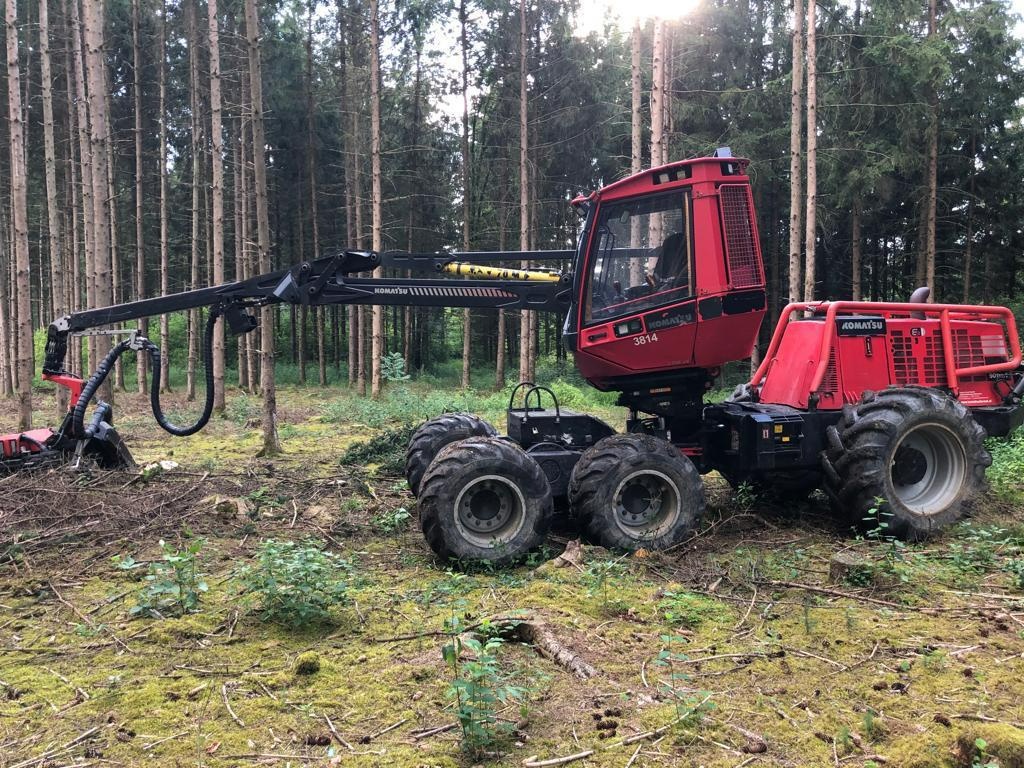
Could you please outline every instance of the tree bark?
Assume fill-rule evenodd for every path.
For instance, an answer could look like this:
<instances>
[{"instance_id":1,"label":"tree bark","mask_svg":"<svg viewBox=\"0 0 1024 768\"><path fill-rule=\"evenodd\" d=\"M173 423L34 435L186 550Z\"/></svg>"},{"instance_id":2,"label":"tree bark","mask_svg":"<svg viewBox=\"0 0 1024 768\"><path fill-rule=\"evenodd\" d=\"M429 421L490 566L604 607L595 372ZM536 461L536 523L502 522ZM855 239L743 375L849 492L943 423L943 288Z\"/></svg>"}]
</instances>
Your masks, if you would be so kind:
<instances>
[{"instance_id":1,"label":"tree bark","mask_svg":"<svg viewBox=\"0 0 1024 768\"><path fill-rule=\"evenodd\" d=\"M520 197L520 251L527 251L530 247L530 239L528 145L527 54L527 0L520 0L519 65L519 83L520 87L519 114L520 151L519 155ZM532 382L534 372L531 368L532 326L530 310L522 310L520 316L520 349L519 382ZM521 267L526 270L530 266L529 261L521 261Z\"/></svg>"},{"instance_id":2,"label":"tree bark","mask_svg":"<svg viewBox=\"0 0 1024 768\"><path fill-rule=\"evenodd\" d=\"M631 172L634 176L642 171L642 111L641 40L642 35L639 16L634 21L631 39ZM631 217L630 248L641 248L641 224L641 217ZM630 264L630 277L631 285L640 285L643 279L643 263L641 259L631 259Z\"/></svg>"},{"instance_id":3,"label":"tree bark","mask_svg":"<svg viewBox=\"0 0 1024 768\"><path fill-rule=\"evenodd\" d=\"M159 192L160 246L160 279L161 295L170 294L169 257L168 184L167 171L166 62L167 9L165 0L160 0L158 89L159 93L159 143L158 168L160 184ZM169 353L169 316L165 314L160 316L160 345L165 353ZM159 387L161 392L171 392L168 364L161 367Z\"/></svg>"},{"instance_id":4,"label":"tree bark","mask_svg":"<svg viewBox=\"0 0 1024 768\"><path fill-rule=\"evenodd\" d=\"M665 163L664 151L664 36L665 22L657 17L654 22L654 31L652 51L651 129L651 167L657 167ZM652 240L652 244L658 245L660 242Z\"/></svg>"},{"instance_id":5,"label":"tree bark","mask_svg":"<svg viewBox=\"0 0 1024 768\"><path fill-rule=\"evenodd\" d=\"M857 301L862 300L862 281L861 277L862 267L862 215L860 199L853 204L852 215L851 238L851 268L852 300Z\"/></svg>"},{"instance_id":6,"label":"tree bark","mask_svg":"<svg viewBox=\"0 0 1024 768\"><path fill-rule=\"evenodd\" d=\"M6 0L6 15L7 76L11 194L11 214L15 277L13 284L15 315L14 335L15 367L19 413L18 422L20 431L32 429L33 348L27 208L27 179L19 52L17 6L16 0Z\"/></svg>"},{"instance_id":7,"label":"tree bark","mask_svg":"<svg viewBox=\"0 0 1024 768\"><path fill-rule=\"evenodd\" d=\"M370 0L370 23L371 27L370 58L372 198L372 249L377 252L383 251L382 228L381 128L380 105L380 25L378 0ZM384 352L384 321L383 308L375 304L372 309L371 368L371 396L375 398L381 394L381 359ZM383 277L383 267L378 267L372 272L375 278Z\"/></svg>"},{"instance_id":8,"label":"tree bark","mask_svg":"<svg viewBox=\"0 0 1024 768\"><path fill-rule=\"evenodd\" d=\"M927 223L925 253L926 263L925 275L926 285L930 288L929 302L937 301L937 288L935 280L936 264L936 232L937 198L938 142L939 125L937 97L934 86L930 84L930 109L928 135L928 174ZM929 0L928 39L933 42L937 36L937 0Z\"/></svg>"},{"instance_id":9,"label":"tree bark","mask_svg":"<svg viewBox=\"0 0 1024 768\"><path fill-rule=\"evenodd\" d=\"M250 94L252 109L252 139L257 227L258 269L261 274L270 271L269 234L269 224L263 116L262 71L258 19L255 0L245 0L245 8ZM270 307L262 307L261 312L262 343L261 352L261 386L263 398L263 448L259 455L269 457L279 453L281 449L276 420L274 310Z\"/></svg>"},{"instance_id":10,"label":"tree bark","mask_svg":"<svg viewBox=\"0 0 1024 768\"><path fill-rule=\"evenodd\" d=\"M308 24L306 44L306 106L307 138L307 171L309 178L310 210L312 247L313 258L317 260L320 256L319 216L316 153L316 133L313 91L313 24L315 9L315 0L310 0L308 8ZM325 335L325 312L323 307L318 307L313 310L316 330L318 369L318 382L321 387L327 385Z\"/></svg>"},{"instance_id":11,"label":"tree bark","mask_svg":"<svg viewBox=\"0 0 1024 768\"><path fill-rule=\"evenodd\" d=\"M87 98L82 48L82 35L77 2L66 0L66 8L70 8L70 31L72 54L72 65L75 93L72 102L77 130L80 183L79 187L82 201L84 260L84 288L86 306L96 306L96 265L95 222L92 171L94 159L91 153L89 134L89 107ZM96 368L96 337L87 337L87 366L90 372Z\"/></svg>"},{"instance_id":12,"label":"tree bark","mask_svg":"<svg viewBox=\"0 0 1024 768\"><path fill-rule=\"evenodd\" d=\"M135 235L136 257L135 280L135 299L140 300L146 297L146 270L144 234L144 181L144 165L142 133L143 129L142 116L141 75L142 62L140 32L140 0L132 0L133 87L135 180ZM141 394L147 391L147 356L138 354L136 360L137 391ZM149 319L140 319L137 328L142 335L148 337ZM42 6L47 0L40 0Z\"/></svg>"},{"instance_id":13,"label":"tree bark","mask_svg":"<svg viewBox=\"0 0 1024 768\"><path fill-rule=\"evenodd\" d=\"M51 60L49 46L48 0L39 0L39 40L43 111L46 198L52 310L54 317L59 317L68 311L64 288L65 275L62 254L59 205L57 195ZM57 409L59 416L66 412L68 403L68 392L64 387L57 387Z\"/></svg>"},{"instance_id":14,"label":"tree bark","mask_svg":"<svg viewBox=\"0 0 1024 768\"><path fill-rule=\"evenodd\" d=\"M224 218L223 122L222 115L219 28L217 0L207 0L208 28L211 130L211 148L213 284L221 284L225 281ZM225 344L224 321L220 320L214 330L213 347L214 413L223 414L226 408L225 391Z\"/></svg>"},{"instance_id":15,"label":"tree bark","mask_svg":"<svg viewBox=\"0 0 1024 768\"><path fill-rule=\"evenodd\" d=\"M187 30L189 73L189 98L191 162L191 224L190 247L190 288L194 290L200 287L200 187L203 182L201 172L201 133L200 116L201 102L199 92L199 53L197 8L198 0L186 0ZM196 392L196 379L200 340L200 310L196 308L188 311L188 351L186 377L186 401L194 401Z\"/></svg>"},{"instance_id":16,"label":"tree bark","mask_svg":"<svg viewBox=\"0 0 1024 768\"><path fill-rule=\"evenodd\" d=\"M469 74L466 0L459 0L460 43L462 64L462 101L463 111L462 115L461 158L463 210L463 229L462 248L464 252L470 251L471 243L470 229L471 225L471 161L470 154L468 78ZM471 382L471 347L472 317L470 308L463 308L463 319L462 379L461 384L463 390L469 389Z\"/></svg>"},{"instance_id":17,"label":"tree bark","mask_svg":"<svg viewBox=\"0 0 1024 768\"><path fill-rule=\"evenodd\" d=\"M797 302L802 298L801 259L803 234L801 213L803 200L802 187L802 140L803 122L802 105L803 83L803 0L794 0L792 54L790 164L790 182L789 267L789 302Z\"/></svg>"},{"instance_id":18,"label":"tree bark","mask_svg":"<svg viewBox=\"0 0 1024 768\"><path fill-rule=\"evenodd\" d=\"M110 216L108 151L109 127L106 106L106 92L105 61L103 49L103 23L105 16L105 0L93 0L84 4L84 32L90 121L89 132L92 166L92 187L96 273L96 285L95 298L97 306L106 306L113 303ZM95 340L97 358L103 359L111 348L111 337L100 335ZM112 403L112 388L109 377L98 390L98 398Z\"/></svg>"},{"instance_id":19,"label":"tree bark","mask_svg":"<svg viewBox=\"0 0 1024 768\"><path fill-rule=\"evenodd\" d=\"M806 194L805 259L804 301L814 301L816 292L816 203L817 179L816 156L817 151L816 86L816 0L807 0L807 160Z\"/></svg>"},{"instance_id":20,"label":"tree bark","mask_svg":"<svg viewBox=\"0 0 1024 768\"><path fill-rule=\"evenodd\" d=\"M974 217L976 174L977 165L976 160L976 134L972 130L970 145L970 155L969 159L971 167L968 196L966 241L964 254L963 303L969 303L969 298L971 293L974 227Z\"/></svg>"}]
</instances>

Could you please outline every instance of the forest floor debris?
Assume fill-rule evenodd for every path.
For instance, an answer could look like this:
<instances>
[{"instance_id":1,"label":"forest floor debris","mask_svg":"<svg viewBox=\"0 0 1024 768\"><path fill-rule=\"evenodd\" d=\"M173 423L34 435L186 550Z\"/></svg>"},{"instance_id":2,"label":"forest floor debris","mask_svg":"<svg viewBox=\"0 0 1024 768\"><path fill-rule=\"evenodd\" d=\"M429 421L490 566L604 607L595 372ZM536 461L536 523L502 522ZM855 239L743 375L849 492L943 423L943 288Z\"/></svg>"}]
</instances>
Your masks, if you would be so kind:
<instances>
[{"instance_id":1,"label":"forest floor debris","mask_svg":"<svg viewBox=\"0 0 1024 768\"><path fill-rule=\"evenodd\" d=\"M338 464L343 451L375 433L364 426L324 430L317 402L284 395L294 447L274 463L242 457L223 446L248 441L252 427L223 419L189 442L155 437L141 412L128 411L121 423L141 461L172 458L180 465L143 481L137 474L49 472L0 480L0 768L52 765L191 766L281 765L406 766L536 765L639 766L920 766L1024 765L1024 592L1019 565L1024 555L1024 515L1005 492L988 496L974 517L928 543L904 546L852 537L831 523L823 497L786 509L738 506L724 480L709 476L710 506L704 532L674 553L620 557L583 542L566 568L546 566L572 534L553 538L550 550L513 569L456 571L432 558L419 533L403 480L381 468ZM601 674L577 675L537 651L538 633L509 633L497 654L503 676L526 695L496 713L509 734L482 757L464 754L443 651L456 617L461 632L495 624L488 617L515 617L549 634L565 653ZM298 629L261 621L240 590L238 570L269 539L319 541L351 564L347 603L333 610L333 624ZM130 614L152 565L176 547L202 539L195 561L204 583L195 612L159 618ZM830 577L830 563L839 552L853 555L859 568ZM318 664L315 674L297 674L297 663L312 651Z\"/></svg>"}]
</instances>

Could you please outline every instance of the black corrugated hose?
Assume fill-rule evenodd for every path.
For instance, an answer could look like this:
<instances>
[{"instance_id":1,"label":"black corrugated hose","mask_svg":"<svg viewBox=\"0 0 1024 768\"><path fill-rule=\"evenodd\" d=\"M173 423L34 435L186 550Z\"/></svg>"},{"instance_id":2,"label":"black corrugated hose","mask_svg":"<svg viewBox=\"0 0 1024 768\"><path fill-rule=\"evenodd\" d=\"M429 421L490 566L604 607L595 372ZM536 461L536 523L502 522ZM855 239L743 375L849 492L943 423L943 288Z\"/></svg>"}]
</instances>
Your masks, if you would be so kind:
<instances>
[{"instance_id":1,"label":"black corrugated hose","mask_svg":"<svg viewBox=\"0 0 1024 768\"><path fill-rule=\"evenodd\" d=\"M218 307L210 311L205 330L203 356L205 368L206 392L203 411L195 423L186 427L177 426L167 419L160 404L160 387L161 353L156 345L147 340L144 348L149 354L152 374L150 396L152 410L156 421L165 431L177 436L189 436L201 430L208 422L212 414L214 394L213 355L213 339L215 324L222 312ZM118 357L130 348L130 341L126 340L117 344L106 356L84 386L73 412L72 428L77 439L87 439L93 436L94 428L84 426L85 412L96 391L107 377Z\"/></svg>"}]
</instances>

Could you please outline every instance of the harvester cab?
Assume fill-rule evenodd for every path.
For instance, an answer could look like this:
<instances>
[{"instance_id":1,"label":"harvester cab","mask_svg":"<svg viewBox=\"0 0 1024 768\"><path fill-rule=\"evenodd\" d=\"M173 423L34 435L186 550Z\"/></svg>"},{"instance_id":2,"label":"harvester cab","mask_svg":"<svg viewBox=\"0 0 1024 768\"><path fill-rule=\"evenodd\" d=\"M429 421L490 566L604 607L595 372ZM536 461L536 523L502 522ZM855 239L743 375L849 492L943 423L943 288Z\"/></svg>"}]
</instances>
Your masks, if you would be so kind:
<instances>
[{"instance_id":1,"label":"harvester cab","mask_svg":"<svg viewBox=\"0 0 1024 768\"><path fill-rule=\"evenodd\" d=\"M71 390L71 408L60 427L1 436L0 473L83 459L109 469L131 465L131 457L114 428L111 406L100 402L86 414L118 355L131 350L148 356L153 368L151 399L156 422L174 435L189 435L204 426L212 410L212 328L221 316L235 335L255 328L254 309L270 304L372 304L539 310L564 315L563 337L583 377L600 390L619 392L618 403L629 410L622 433L595 416L562 408L552 390L526 381L511 391L505 436L472 414L443 414L420 425L409 445L405 473L428 545L442 558L509 563L542 543L558 506L595 542L617 549L670 549L692 537L705 507L702 475L716 470L732 485L749 484L766 497L793 503L821 488L849 524L884 515L889 532L911 538L926 536L962 516L980 490L989 458L983 438L1007 434L1024 420L1021 352L1013 314L1005 308L921 303L818 302L790 304L783 312L757 373L724 402L705 402L724 365L750 357L767 308L764 274L747 162L722 149L715 156L676 162L633 175L572 202L585 219L575 251L410 254L346 251L247 280L58 317L50 327L43 377ZM115 347L86 381L64 370L69 335L139 318L208 306L206 340L207 400L199 421L181 428L168 422L159 401L160 349L135 332ZM434 277L378 278L359 276L377 265ZM513 270L506 265L525 261L548 266Z\"/></svg>"},{"instance_id":2,"label":"harvester cab","mask_svg":"<svg viewBox=\"0 0 1024 768\"><path fill-rule=\"evenodd\" d=\"M714 379L723 364L749 357L766 309L764 276L746 160L731 158L727 150L719 150L719 156L670 164L617 182L573 202L588 212L574 277L574 302L565 326L566 342L575 353L577 365L589 382L600 389L633 390L638 383L654 389L695 381L698 402L706 382Z\"/></svg>"}]
</instances>

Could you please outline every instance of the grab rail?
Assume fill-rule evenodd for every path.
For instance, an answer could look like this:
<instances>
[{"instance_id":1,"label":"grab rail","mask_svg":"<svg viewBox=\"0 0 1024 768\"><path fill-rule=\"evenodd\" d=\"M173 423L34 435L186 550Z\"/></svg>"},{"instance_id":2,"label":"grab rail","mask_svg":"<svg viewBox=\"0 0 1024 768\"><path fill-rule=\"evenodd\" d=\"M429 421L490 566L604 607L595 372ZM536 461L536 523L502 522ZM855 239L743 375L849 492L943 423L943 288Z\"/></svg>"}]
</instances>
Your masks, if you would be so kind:
<instances>
[{"instance_id":1,"label":"grab rail","mask_svg":"<svg viewBox=\"0 0 1024 768\"><path fill-rule=\"evenodd\" d=\"M1008 308L974 305L841 301L833 302L791 302L783 310L763 360L750 381L751 388L756 388L762 382L779 348L787 326L796 312L808 312L825 315L825 331L822 336L818 365L810 386L810 393L818 391L826 374L831 348L835 335L835 318L840 311L887 318L912 317L912 313L939 318L948 387L957 392L960 377L982 374L1013 371L1020 367L1022 354L1014 315ZM951 320L988 320L1003 321L1012 357L1007 362L956 368L951 327Z\"/></svg>"}]
</instances>

